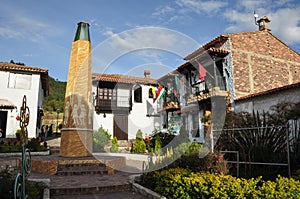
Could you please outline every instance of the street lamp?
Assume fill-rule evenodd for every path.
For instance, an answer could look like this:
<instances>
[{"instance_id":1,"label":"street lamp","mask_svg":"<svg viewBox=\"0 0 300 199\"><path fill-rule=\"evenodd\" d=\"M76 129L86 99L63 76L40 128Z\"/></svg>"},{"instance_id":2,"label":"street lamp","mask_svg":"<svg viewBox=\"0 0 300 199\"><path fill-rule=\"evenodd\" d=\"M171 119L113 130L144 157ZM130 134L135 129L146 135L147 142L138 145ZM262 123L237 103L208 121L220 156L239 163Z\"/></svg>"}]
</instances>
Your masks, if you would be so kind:
<instances>
[{"instance_id":1,"label":"street lamp","mask_svg":"<svg viewBox=\"0 0 300 199\"><path fill-rule=\"evenodd\" d=\"M56 129L56 133L58 133L58 118L60 111L60 109L58 109L56 110L57 114L57 118Z\"/></svg>"}]
</instances>

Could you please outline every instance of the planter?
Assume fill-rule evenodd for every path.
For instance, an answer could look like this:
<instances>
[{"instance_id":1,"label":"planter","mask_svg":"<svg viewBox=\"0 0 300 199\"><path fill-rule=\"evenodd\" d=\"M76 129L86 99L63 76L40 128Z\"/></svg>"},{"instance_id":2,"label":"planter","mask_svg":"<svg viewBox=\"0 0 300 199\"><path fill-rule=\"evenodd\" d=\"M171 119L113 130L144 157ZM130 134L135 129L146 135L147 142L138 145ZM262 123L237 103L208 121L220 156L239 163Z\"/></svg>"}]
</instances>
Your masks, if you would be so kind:
<instances>
[{"instance_id":1,"label":"planter","mask_svg":"<svg viewBox=\"0 0 300 199\"><path fill-rule=\"evenodd\" d=\"M145 187L144 187L137 182L140 181L141 175L133 175L131 176L130 177L130 182L132 185L132 189L133 191L142 195L150 199L165 199L167 198L163 196Z\"/></svg>"}]
</instances>

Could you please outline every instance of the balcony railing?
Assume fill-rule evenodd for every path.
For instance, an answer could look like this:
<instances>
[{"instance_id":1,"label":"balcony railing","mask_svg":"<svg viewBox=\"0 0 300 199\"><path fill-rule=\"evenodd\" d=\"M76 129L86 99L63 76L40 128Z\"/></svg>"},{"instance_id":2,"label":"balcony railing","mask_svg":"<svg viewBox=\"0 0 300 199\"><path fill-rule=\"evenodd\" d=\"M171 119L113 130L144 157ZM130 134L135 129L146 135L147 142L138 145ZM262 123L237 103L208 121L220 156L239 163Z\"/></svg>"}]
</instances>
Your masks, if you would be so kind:
<instances>
[{"instance_id":1,"label":"balcony railing","mask_svg":"<svg viewBox=\"0 0 300 199\"><path fill-rule=\"evenodd\" d=\"M96 104L96 110L101 111L107 111L118 110L118 109L122 110L126 109L130 110L132 105L131 100L131 98L127 96L118 96L117 98L111 99L99 99L98 97Z\"/></svg>"}]
</instances>

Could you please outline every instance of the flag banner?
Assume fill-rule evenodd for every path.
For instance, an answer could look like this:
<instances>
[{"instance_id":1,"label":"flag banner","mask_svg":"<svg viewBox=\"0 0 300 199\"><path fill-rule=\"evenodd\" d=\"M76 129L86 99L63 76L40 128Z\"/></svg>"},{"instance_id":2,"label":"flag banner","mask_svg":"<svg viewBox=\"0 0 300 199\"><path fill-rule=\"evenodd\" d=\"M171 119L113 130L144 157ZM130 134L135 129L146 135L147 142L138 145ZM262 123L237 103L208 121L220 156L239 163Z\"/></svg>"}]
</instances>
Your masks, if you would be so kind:
<instances>
[{"instance_id":1,"label":"flag banner","mask_svg":"<svg viewBox=\"0 0 300 199\"><path fill-rule=\"evenodd\" d=\"M206 74L206 70L198 61L198 65L199 69L198 67L199 73L199 79L200 81L204 81Z\"/></svg>"},{"instance_id":2,"label":"flag banner","mask_svg":"<svg viewBox=\"0 0 300 199\"><path fill-rule=\"evenodd\" d=\"M181 86L180 84L180 80L178 76L176 74L175 79L176 90L179 91Z\"/></svg>"},{"instance_id":3,"label":"flag banner","mask_svg":"<svg viewBox=\"0 0 300 199\"><path fill-rule=\"evenodd\" d=\"M156 94L157 97L155 101L153 102L156 103L161 100L164 95L166 91L164 87L163 86L159 86L158 89L157 93Z\"/></svg>"}]
</instances>

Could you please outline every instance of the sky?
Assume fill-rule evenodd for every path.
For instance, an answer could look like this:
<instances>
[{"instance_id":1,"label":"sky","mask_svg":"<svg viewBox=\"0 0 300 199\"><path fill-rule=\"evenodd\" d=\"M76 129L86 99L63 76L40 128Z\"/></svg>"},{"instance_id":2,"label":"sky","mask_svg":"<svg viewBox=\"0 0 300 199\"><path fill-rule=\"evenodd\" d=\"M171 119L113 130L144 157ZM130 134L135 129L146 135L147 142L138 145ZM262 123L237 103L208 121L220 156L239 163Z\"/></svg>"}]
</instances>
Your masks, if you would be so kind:
<instances>
[{"instance_id":1,"label":"sky","mask_svg":"<svg viewBox=\"0 0 300 199\"><path fill-rule=\"evenodd\" d=\"M110 73L129 75L143 76L143 69L151 69L151 77L157 78L179 66L184 63L184 57L203 45L222 34L253 31L258 31L253 15L254 10L260 17L267 16L271 19L270 27L273 34L297 52L300 53L300 2L296 0L166 0L65 0L0 0L0 62L20 62L26 65L48 69L51 77L61 81L67 81L69 63L71 48L78 22L84 21L89 23L92 48L93 72Z\"/></svg>"}]
</instances>

